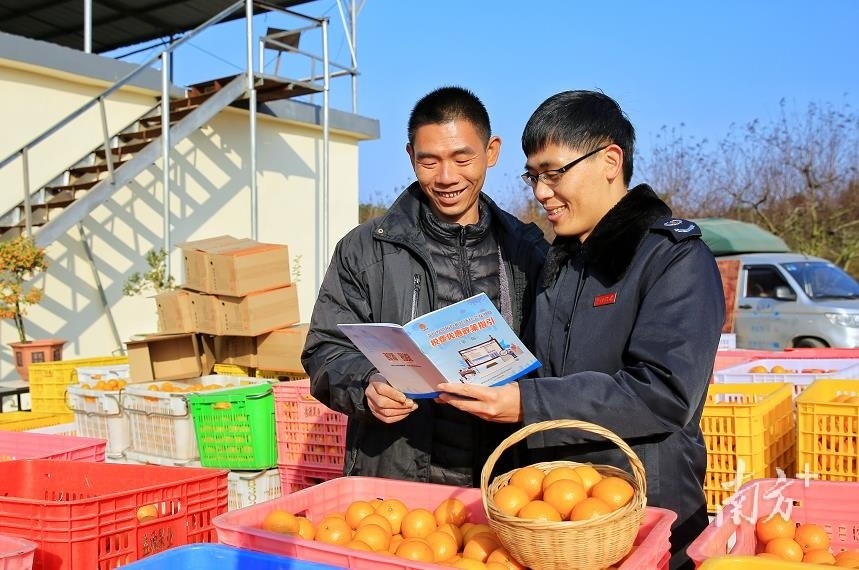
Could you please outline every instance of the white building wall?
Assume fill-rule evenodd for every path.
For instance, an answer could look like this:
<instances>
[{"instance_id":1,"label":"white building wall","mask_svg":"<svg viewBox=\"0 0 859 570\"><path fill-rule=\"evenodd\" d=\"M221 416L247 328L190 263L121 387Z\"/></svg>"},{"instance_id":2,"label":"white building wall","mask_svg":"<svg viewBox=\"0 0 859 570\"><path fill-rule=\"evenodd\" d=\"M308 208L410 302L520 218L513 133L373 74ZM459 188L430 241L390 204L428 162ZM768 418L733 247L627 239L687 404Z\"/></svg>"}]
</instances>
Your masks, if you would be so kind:
<instances>
[{"instance_id":1,"label":"white building wall","mask_svg":"<svg viewBox=\"0 0 859 570\"><path fill-rule=\"evenodd\" d=\"M77 226L48 248L50 267L38 281L45 289L45 297L25 318L29 338L67 338L64 359L115 355L132 335L156 330L155 303L150 297L124 297L121 290L131 273L146 272L145 253L164 244L162 165L160 160L92 212L82 223L119 336L114 334L96 287L96 279ZM176 147L170 156L171 272L182 282L182 265L177 243L223 234L251 238L250 147L247 111L229 108ZM259 114L257 128L258 240L289 245L293 272L298 280L301 319L309 320L318 287L317 259L322 249L317 224L323 162L320 126ZM0 121L13 127L14 137L0 139L0 160L104 88L81 78L51 75L50 70L12 68L0 58ZM358 223L358 140L370 138L365 134L332 130L330 136L330 206L328 253L339 238ZM43 183L97 144L102 135L98 115L63 136L45 155L30 161L33 179ZM110 106L112 124L128 124L154 102L156 93L137 90L116 95L117 103ZM0 169L0 207L4 211L21 199L20 169ZM17 341L13 322L0 321L0 380L16 378L8 342ZM48 118L42 112L51 108Z\"/></svg>"}]
</instances>

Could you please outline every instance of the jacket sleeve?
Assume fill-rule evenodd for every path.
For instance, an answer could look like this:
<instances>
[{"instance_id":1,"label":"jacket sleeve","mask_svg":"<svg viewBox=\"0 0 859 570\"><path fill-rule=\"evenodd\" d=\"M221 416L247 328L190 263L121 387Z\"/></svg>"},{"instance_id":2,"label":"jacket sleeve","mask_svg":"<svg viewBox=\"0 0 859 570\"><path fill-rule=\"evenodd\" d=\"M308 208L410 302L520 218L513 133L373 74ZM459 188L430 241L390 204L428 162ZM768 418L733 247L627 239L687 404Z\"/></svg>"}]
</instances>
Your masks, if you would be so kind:
<instances>
[{"instance_id":1,"label":"jacket sleeve","mask_svg":"<svg viewBox=\"0 0 859 570\"><path fill-rule=\"evenodd\" d=\"M626 440L657 437L681 430L697 417L711 377L714 360L725 315L724 299L718 270L710 252L702 242L696 240L685 247L672 248L672 255L664 267L653 268L657 277L639 292L642 298L634 324L624 349L622 369L612 372L584 371L561 377L530 378L519 381L525 423L564 418L588 421L607 428ZM534 446L574 443L559 430L538 433L528 444ZM578 351L602 349L585 344Z\"/></svg>"},{"instance_id":2,"label":"jacket sleeve","mask_svg":"<svg viewBox=\"0 0 859 570\"><path fill-rule=\"evenodd\" d=\"M367 407L364 392L369 376L376 371L374 367L340 330L338 324L372 322L371 297L358 272L351 268L344 253L344 244L349 236L338 243L318 295L313 311L306 342L302 354L302 363L310 378L312 395L333 410L352 416L364 415L368 418L373 417Z\"/></svg>"}]
</instances>

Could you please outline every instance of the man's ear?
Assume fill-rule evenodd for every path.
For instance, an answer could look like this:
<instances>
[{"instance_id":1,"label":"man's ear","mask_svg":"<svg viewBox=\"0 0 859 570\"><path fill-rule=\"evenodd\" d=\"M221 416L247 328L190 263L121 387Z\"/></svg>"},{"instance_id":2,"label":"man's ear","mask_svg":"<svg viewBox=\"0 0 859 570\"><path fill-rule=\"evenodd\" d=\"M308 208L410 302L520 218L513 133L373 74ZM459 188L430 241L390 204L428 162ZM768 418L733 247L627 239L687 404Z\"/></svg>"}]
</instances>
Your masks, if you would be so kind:
<instances>
[{"instance_id":1,"label":"man's ear","mask_svg":"<svg viewBox=\"0 0 859 570\"><path fill-rule=\"evenodd\" d=\"M491 167L495 165L500 155L501 145L501 138L497 136L491 136L488 142L487 147L487 156L488 166Z\"/></svg>"},{"instance_id":2,"label":"man's ear","mask_svg":"<svg viewBox=\"0 0 859 570\"><path fill-rule=\"evenodd\" d=\"M624 154L622 149L617 144L610 144L605 151L605 172L607 180L611 183L618 177L623 178L623 162Z\"/></svg>"},{"instance_id":3,"label":"man's ear","mask_svg":"<svg viewBox=\"0 0 859 570\"><path fill-rule=\"evenodd\" d=\"M407 142L406 147L406 151L410 158L410 162L414 165L414 152L413 148L411 144Z\"/></svg>"}]
</instances>

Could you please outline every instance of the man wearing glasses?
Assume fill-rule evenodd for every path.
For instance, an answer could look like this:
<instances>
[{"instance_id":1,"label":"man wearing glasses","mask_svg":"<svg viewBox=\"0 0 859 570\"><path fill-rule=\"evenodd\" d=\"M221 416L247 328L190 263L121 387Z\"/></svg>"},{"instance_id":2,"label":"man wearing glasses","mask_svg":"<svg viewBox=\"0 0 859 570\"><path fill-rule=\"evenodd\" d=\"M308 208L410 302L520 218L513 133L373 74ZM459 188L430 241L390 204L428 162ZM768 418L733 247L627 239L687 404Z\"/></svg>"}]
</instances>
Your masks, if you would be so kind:
<instances>
[{"instance_id":1,"label":"man wearing glasses","mask_svg":"<svg viewBox=\"0 0 859 570\"><path fill-rule=\"evenodd\" d=\"M534 377L496 388L442 383L442 400L490 421L530 423L554 419L578 419L604 426L625 439L645 465L648 504L673 510L679 515L672 531L672 568L692 568L684 549L708 524L703 484L706 468L706 451L699 423L726 312L721 281L715 261L694 223L673 217L668 206L645 184L628 189L633 171L634 129L616 102L600 92L568 91L551 96L532 114L521 136L527 171L521 176L545 211L557 235L546 260L543 287L538 292L533 339L526 339L543 365ZM613 445L587 434L550 430L528 440L529 461L570 460L587 463L614 465L630 471L627 457Z\"/></svg>"}]
</instances>

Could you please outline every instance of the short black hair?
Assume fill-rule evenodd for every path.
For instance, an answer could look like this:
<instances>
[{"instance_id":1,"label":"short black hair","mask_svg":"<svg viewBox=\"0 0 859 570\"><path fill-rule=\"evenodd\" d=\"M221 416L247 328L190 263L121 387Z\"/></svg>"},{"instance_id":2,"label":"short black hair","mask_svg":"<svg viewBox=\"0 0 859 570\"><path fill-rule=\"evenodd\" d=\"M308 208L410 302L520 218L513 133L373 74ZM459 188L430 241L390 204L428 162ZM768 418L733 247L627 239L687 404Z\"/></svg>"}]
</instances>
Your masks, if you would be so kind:
<instances>
[{"instance_id":1,"label":"short black hair","mask_svg":"<svg viewBox=\"0 0 859 570\"><path fill-rule=\"evenodd\" d=\"M635 139L634 127L616 101L601 92L581 90L572 90L558 93L550 97L538 106L527 122L522 135L522 149L526 157L533 155L551 144L560 145L585 152L589 152L607 144L617 144L623 151L623 172L624 182L628 187L633 173L633 158Z\"/></svg>"},{"instance_id":2,"label":"short black hair","mask_svg":"<svg viewBox=\"0 0 859 570\"><path fill-rule=\"evenodd\" d=\"M487 144L491 136L491 128L489 115L483 103L474 93L467 89L457 86L446 86L437 89L422 97L415 105L411 112L408 123L408 142L413 145L416 132L421 126L446 123L456 120L464 119L472 124L483 141Z\"/></svg>"}]
</instances>

